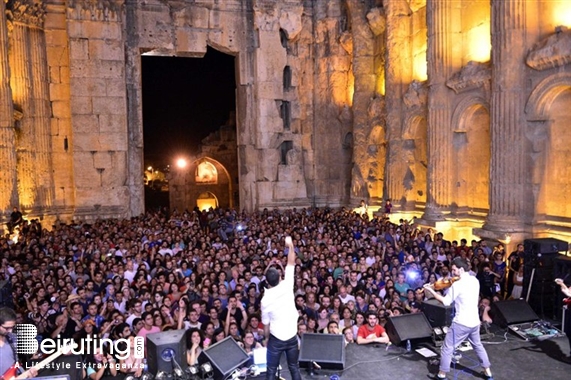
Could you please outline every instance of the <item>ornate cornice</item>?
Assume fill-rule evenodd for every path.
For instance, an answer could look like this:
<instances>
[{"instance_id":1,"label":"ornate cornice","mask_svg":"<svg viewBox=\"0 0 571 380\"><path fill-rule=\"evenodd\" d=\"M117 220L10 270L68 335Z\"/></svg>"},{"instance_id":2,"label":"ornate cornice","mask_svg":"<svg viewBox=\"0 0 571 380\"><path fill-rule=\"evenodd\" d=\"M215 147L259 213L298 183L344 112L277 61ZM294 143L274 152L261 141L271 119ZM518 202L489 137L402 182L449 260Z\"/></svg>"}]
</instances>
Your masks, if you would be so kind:
<instances>
[{"instance_id":1,"label":"ornate cornice","mask_svg":"<svg viewBox=\"0 0 571 380\"><path fill-rule=\"evenodd\" d=\"M421 82L415 80L411 82L406 92L403 96L403 101L406 107L410 109L415 108L424 107L427 105L428 93L427 81Z\"/></svg>"},{"instance_id":2,"label":"ornate cornice","mask_svg":"<svg viewBox=\"0 0 571 380\"><path fill-rule=\"evenodd\" d=\"M67 14L69 19L100 21L119 21L124 8L125 0L67 0L67 4L68 10Z\"/></svg>"},{"instance_id":3,"label":"ornate cornice","mask_svg":"<svg viewBox=\"0 0 571 380\"><path fill-rule=\"evenodd\" d=\"M18 23L43 28L46 11L46 4L40 0L8 0L6 6L8 20L13 23Z\"/></svg>"},{"instance_id":4,"label":"ornate cornice","mask_svg":"<svg viewBox=\"0 0 571 380\"><path fill-rule=\"evenodd\" d=\"M467 91L484 87L485 88L489 88L491 79L491 68L489 63L482 63L471 61L460 70L461 71L453 75L447 82L447 86L453 90L458 94Z\"/></svg>"},{"instance_id":5,"label":"ornate cornice","mask_svg":"<svg viewBox=\"0 0 571 380\"><path fill-rule=\"evenodd\" d=\"M563 26L559 26L554 34L548 37L534 46L527 56L526 62L528 66L536 70L542 70L562 66L571 63L571 30Z\"/></svg>"}]
</instances>

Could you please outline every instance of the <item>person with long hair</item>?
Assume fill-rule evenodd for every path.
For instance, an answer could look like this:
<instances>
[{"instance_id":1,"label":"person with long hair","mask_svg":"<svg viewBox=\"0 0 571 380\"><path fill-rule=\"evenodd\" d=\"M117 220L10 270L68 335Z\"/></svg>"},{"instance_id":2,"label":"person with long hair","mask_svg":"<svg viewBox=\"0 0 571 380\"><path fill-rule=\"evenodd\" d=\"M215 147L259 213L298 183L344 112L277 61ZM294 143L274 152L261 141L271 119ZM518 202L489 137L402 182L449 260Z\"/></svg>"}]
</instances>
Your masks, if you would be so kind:
<instances>
[{"instance_id":1,"label":"person with long hair","mask_svg":"<svg viewBox=\"0 0 571 380\"><path fill-rule=\"evenodd\" d=\"M204 336L201 330L196 328L192 328L187 332L188 340L187 346L189 347L187 351L187 361L190 366L194 365L198 363L198 358L200 354L204 348Z\"/></svg>"},{"instance_id":2,"label":"person with long hair","mask_svg":"<svg viewBox=\"0 0 571 380\"><path fill-rule=\"evenodd\" d=\"M208 348L211 343L212 343L214 336L215 328L213 323L209 321L210 322L203 323L201 327L204 337L203 344L204 348Z\"/></svg>"},{"instance_id":3,"label":"person with long hair","mask_svg":"<svg viewBox=\"0 0 571 380\"><path fill-rule=\"evenodd\" d=\"M90 380L102 380L100 379L109 380L121 378L116 364L116 360L107 352L102 351L102 347L98 345L95 345L94 352L86 356L85 360L86 368L86 378Z\"/></svg>"},{"instance_id":4,"label":"person with long hair","mask_svg":"<svg viewBox=\"0 0 571 380\"><path fill-rule=\"evenodd\" d=\"M253 350L262 347L262 344L258 341L256 340L254 335L252 331L248 330L247 330L244 336L243 342L243 348L248 354L252 354Z\"/></svg>"},{"instance_id":5,"label":"person with long hair","mask_svg":"<svg viewBox=\"0 0 571 380\"><path fill-rule=\"evenodd\" d=\"M341 315L342 319L339 322L339 328L343 330L346 327L352 327L355 323L355 322L353 318L353 314L350 309L346 306L342 308Z\"/></svg>"}]
</instances>

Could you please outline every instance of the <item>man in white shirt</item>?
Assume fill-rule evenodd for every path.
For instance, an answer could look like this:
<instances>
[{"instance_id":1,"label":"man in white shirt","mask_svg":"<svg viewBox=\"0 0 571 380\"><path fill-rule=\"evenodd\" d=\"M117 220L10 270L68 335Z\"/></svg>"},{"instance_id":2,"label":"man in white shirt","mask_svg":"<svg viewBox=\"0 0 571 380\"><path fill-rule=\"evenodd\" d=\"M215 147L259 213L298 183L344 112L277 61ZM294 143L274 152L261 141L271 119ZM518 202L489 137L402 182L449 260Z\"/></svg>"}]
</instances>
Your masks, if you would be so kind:
<instances>
[{"instance_id":1,"label":"man in white shirt","mask_svg":"<svg viewBox=\"0 0 571 380\"><path fill-rule=\"evenodd\" d=\"M487 380L493 380L488 355L480 340L480 321L478 309L478 300L480 288L478 280L469 274L470 265L466 260L456 256L451 265L453 277L459 276L461 279L453 283L445 297L438 293L433 289L433 285L427 284L424 286L427 291L433 295L435 299L447 306L454 303L455 315L451 326L447 334L441 350L441 356L439 373L431 376L436 379L446 379L446 373L450 371L450 366L453 352L455 348L467 339L470 341L477 355L484 370L484 375Z\"/></svg>"},{"instance_id":2,"label":"man in white shirt","mask_svg":"<svg viewBox=\"0 0 571 380\"><path fill-rule=\"evenodd\" d=\"M293 289L296 255L291 237L287 236L285 240L288 249L287 264L283 281L280 281L280 272L271 265L277 262L273 259L266 271L266 281L269 287L264 293L261 303L262 321L267 339L266 345L267 349L267 365L266 380L275 380L277 370L281 356L285 352L292 380L301 380L298 361L299 353L297 334L297 325L298 313L295 305Z\"/></svg>"}]
</instances>

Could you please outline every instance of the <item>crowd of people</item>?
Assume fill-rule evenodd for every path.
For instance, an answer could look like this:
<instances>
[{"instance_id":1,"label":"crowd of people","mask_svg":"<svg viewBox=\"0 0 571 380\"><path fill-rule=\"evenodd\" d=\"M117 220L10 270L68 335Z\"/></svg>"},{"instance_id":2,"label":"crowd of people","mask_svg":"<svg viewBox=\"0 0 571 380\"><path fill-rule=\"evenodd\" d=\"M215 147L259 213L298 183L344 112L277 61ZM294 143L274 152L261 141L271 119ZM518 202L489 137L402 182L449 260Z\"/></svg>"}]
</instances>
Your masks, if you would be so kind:
<instances>
[{"instance_id":1,"label":"crowd of people","mask_svg":"<svg viewBox=\"0 0 571 380\"><path fill-rule=\"evenodd\" d=\"M414 220L394 223L384 214L372 217L347 209L312 208L308 209L271 210L249 213L218 209L167 213L163 210L124 220L98 220L92 223L58 223L48 230L37 220L21 222L17 234L0 237L2 260L0 274L6 281L4 303L10 303L16 312L18 323L33 323L38 327L39 338L83 338L96 335L103 338L120 339L183 328L188 330L188 364L195 364L201 351L230 335L248 352L267 344L269 337L262 320L261 299L269 285L264 272L270 263L279 262L285 267L289 260L285 240L290 235L295 253L294 288L298 335L309 332L343 334L347 344L388 343L388 338L382 327L390 316L422 312L424 300L435 295L422 291L424 286L451 277L451 262L458 257L468 262L466 272L476 277L480 285L480 318L490 323L489 309L492 301L521 296L523 245L507 257L501 244L491 247L484 241L448 241L441 232L419 229ZM118 372L104 374L111 377L129 373L139 376L143 367L124 362ZM91 361L120 361L105 352L99 352ZM98 380L104 375L93 372L88 377Z\"/></svg>"}]
</instances>

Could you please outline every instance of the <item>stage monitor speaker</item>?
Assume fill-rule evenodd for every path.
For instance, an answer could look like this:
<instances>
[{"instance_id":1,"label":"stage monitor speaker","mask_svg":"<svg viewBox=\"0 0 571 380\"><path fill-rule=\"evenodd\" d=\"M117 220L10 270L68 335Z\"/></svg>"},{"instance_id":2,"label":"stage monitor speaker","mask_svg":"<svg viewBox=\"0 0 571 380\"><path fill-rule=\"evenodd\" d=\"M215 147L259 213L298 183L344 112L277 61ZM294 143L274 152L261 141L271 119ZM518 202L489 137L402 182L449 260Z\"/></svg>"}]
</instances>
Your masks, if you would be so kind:
<instances>
[{"instance_id":1,"label":"stage monitor speaker","mask_svg":"<svg viewBox=\"0 0 571 380\"><path fill-rule=\"evenodd\" d=\"M451 306L445 306L441 303L435 299L429 299L422 303L423 312L427 318L429 322L432 327L438 327L449 326L452 324L452 320L454 313L454 307L450 305Z\"/></svg>"},{"instance_id":2,"label":"stage monitor speaker","mask_svg":"<svg viewBox=\"0 0 571 380\"><path fill-rule=\"evenodd\" d=\"M387 333L392 343L398 345L404 341L425 338L432 338L432 328L424 313L414 313L400 316L389 317L389 318L385 327Z\"/></svg>"},{"instance_id":3,"label":"stage monitor speaker","mask_svg":"<svg viewBox=\"0 0 571 380\"><path fill-rule=\"evenodd\" d=\"M300 367L307 368L313 362L326 369L343 370L345 366L345 346L344 335L332 334L322 334L306 333L301 336L301 343L299 361Z\"/></svg>"},{"instance_id":4,"label":"stage monitor speaker","mask_svg":"<svg viewBox=\"0 0 571 380\"><path fill-rule=\"evenodd\" d=\"M494 323L499 326L504 328L510 325L515 324L539 320L539 317L525 300L509 300L505 301L499 301L492 304L491 312Z\"/></svg>"},{"instance_id":5,"label":"stage monitor speaker","mask_svg":"<svg viewBox=\"0 0 571 380\"><path fill-rule=\"evenodd\" d=\"M200 354L198 361L200 365L207 363L210 363L213 369L213 380L223 380L228 378L232 371L239 367L248 361L250 357L238 344L231 336L230 336L214 344Z\"/></svg>"},{"instance_id":6,"label":"stage monitor speaker","mask_svg":"<svg viewBox=\"0 0 571 380\"><path fill-rule=\"evenodd\" d=\"M171 374L178 364L184 372L187 367L187 363L186 352L187 348L186 339L186 329L174 330L150 334L146 338L146 343L147 359L149 372L155 375L159 372L163 372Z\"/></svg>"}]
</instances>

